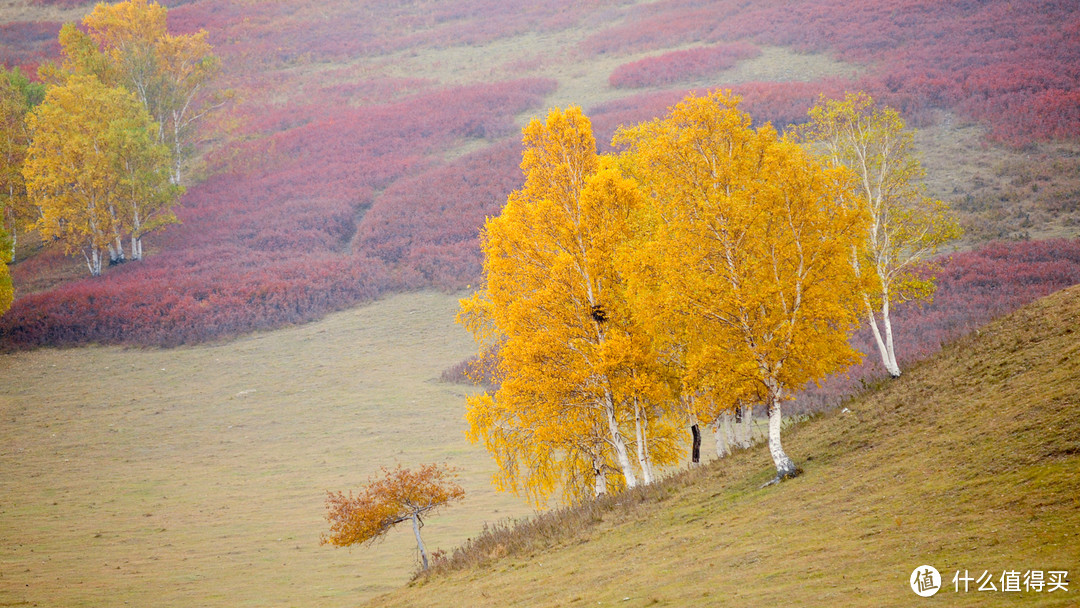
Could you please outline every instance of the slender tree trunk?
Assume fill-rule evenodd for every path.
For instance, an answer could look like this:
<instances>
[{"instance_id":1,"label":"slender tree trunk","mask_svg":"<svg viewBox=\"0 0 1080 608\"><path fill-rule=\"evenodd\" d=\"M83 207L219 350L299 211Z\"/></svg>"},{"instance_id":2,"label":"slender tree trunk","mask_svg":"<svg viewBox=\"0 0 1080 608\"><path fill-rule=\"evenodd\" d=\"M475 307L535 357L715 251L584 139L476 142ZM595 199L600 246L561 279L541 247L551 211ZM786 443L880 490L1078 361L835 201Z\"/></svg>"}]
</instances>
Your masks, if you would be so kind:
<instances>
[{"instance_id":1,"label":"slender tree trunk","mask_svg":"<svg viewBox=\"0 0 1080 608\"><path fill-rule=\"evenodd\" d=\"M738 405L734 412L734 431L733 433L735 445L743 449L747 449L753 444L752 429L752 410L749 406L743 405Z\"/></svg>"},{"instance_id":2,"label":"slender tree trunk","mask_svg":"<svg viewBox=\"0 0 1080 608\"><path fill-rule=\"evenodd\" d=\"M735 422L735 414L729 410L724 413L724 437L727 447L729 453L734 451L734 448L739 446L736 437L736 430L734 426Z\"/></svg>"},{"instance_id":3,"label":"slender tree trunk","mask_svg":"<svg viewBox=\"0 0 1080 608\"><path fill-rule=\"evenodd\" d=\"M594 497L598 497L606 493L607 489L606 472L602 462L598 456L594 456L593 462L594 476Z\"/></svg>"},{"instance_id":4,"label":"slender tree trunk","mask_svg":"<svg viewBox=\"0 0 1080 608\"><path fill-rule=\"evenodd\" d=\"M114 238L114 243L108 246L110 258L110 265L115 265L124 263L126 261L126 257L121 237L118 233Z\"/></svg>"},{"instance_id":5,"label":"slender tree trunk","mask_svg":"<svg viewBox=\"0 0 1080 608\"><path fill-rule=\"evenodd\" d=\"M741 406L742 414L742 422L743 428L742 432L743 438L743 448L750 448L754 443L753 409L753 406L748 405Z\"/></svg>"},{"instance_id":6,"label":"slender tree trunk","mask_svg":"<svg viewBox=\"0 0 1080 608\"><path fill-rule=\"evenodd\" d=\"M726 411L718 415L714 423L714 436L716 447L716 453L718 458L726 457L732 444L730 441L731 425L731 414Z\"/></svg>"},{"instance_id":7,"label":"slender tree trunk","mask_svg":"<svg viewBox=\"0 0 1080 608\"><path fill-rule=\"evenodd\" d=\"M131 252L132 260L142 260L141 219L138 206L132 204L133 210L132 228L131 231Z\"/></svg>"},{"instance_id":8,"label":"slender tree trunk","mask_svg":"<svg viewBox=\"0 0 1080 608\"><path fill-rule=\"evenodd\" d=\"M866 298L867 316L876 344L884 366L891 377L896 378L900 377L901 373L896 361L893 342L888 303L886 299L882 307L883 323L885 334L884 339L878 324L874 309L868 298Z\"/></svg>"},{"instance_id":9,"label":"slender tree trunk","mask_svg":"<svg viewBox=\"0 0 1080 608\"><path fill-rule=\"evenodd\" d=\"M181 139L179 134L180 128L179 122L181 119L174 111L173 122L173 165L170 177L170 182L174 185L180 185L181 179L181 169L183 158L182 152L183 148Z\"/></svg>"},{"instance_id":10,"label":"slender tree trunk","mask_svg":"<svg viewBox=\"0 0 1080 608\"><path fill-rule=\"evenodd\" d=\"M889 363L888 369L890 374L894 379L902 375L896 359L891 322L890 305L886 298L882 307L883 325L885 336L885 345Z\"/></svg>"},{"instance_id":11,"label":"slender tree trunk","mask_svg":"<svg viewBox=\"0 0 1080 608\"><path fill-rule=\"evenodd\" d=\"M647 438L647 421L639 404L635 398L635 424L636 436L637 456L642 475L643 483L647 485L653 483L653 477L648 453Z\"/></svg>"},{"instance_id":12,"label":"slender tree trunk","mask_svg":"<svg viewBox=\"0 0 1080 608\"><path fill-rule=\"evenodd\" d=\"M411 518L419 552L421 556L423 570L427 570L429 566L428 559L426 552L425 547L421 538L420 531L421 522L417 513L413 513Z\"/></svg>"},{"instance_id":13,"label":"slender tree trunk","mask_svg":"<svg viewBox=\"0 0 1080 608\"><path fill-rule=\"evenodd\" d=\"M604 407L610 434L611 443L615 451L616 458L624 477L627 487L632 488L638 484L628 454L627 447L620 430L615 415L613 397L609 392L605 391L604 398Z\"/></svg>"},{"instance_id":14,"label":"slender tree trunk","mask_svg":"<svg viewBox=\"0 0 1080 608\"><path fill-rule=\"evenodd\" d=\"M692 440L691 459L691 464L696 465L700 463L701 432L698 424L696 422L691 425Z\"/></svg>"},{"instance_id":15,"label":"slender tree trunk","mask_svg":"<svg viewBox=\"0 0 1080 608\"><path fill-rule=\"evenodd\" d=\"M84 258L86 261L90 274L95 277L101 275L102 262L100 249L95 248L91 248L88 255L84 250Z\"/></svg>"},{"instance_id":16,"label":"slender tree trunk","mask_svg":"<svg viewBox=\"0 0 1080 608\"><path fill-rule=\"evenodd\" d=\"M8 261L9 265L10 264L15 262L17 241L17 237L18 227L14 221L11 222L11 229L9 233L10 234L11 242L10 253Z\"/></svg>"},{"instance_id":17,"label":"slender tree trunk","mask_svg":"<svg viewBox=\"0 0 1080 608\"><path fill-rule=\"evenodd\" d=\"M767 403L769 411L769 434L768 441L770 453L777 471L777 476L769 484L775 483L798 475L798 470L794 463L784 452L781 442L782 415L781 406L781 390L776 384L775 380L771 380L768 387Z\"/></svg>"},{"instance_id":18,"label":"slender tree trunk","mask_svg":"<svg viewBox=\"0 0 1080 608\"><path fill-rule=\"evenodd\" d=\"M744 409L742 405L737 406L732 414L734 427L732 432L733 444L734 445L740 448L745 448L747 447L744 435L745 427L743 423L744 415L743 417Z\"/></svg>"}]
</instances>

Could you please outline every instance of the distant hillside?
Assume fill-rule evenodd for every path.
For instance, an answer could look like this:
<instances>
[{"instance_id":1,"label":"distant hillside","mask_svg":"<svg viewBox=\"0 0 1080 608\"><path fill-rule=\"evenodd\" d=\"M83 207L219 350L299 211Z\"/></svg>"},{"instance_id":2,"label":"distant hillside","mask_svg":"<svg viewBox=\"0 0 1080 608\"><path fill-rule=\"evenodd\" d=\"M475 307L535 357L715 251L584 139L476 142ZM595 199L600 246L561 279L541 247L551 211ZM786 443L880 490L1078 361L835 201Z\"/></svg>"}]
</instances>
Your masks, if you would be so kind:
<instances>
[{"instance_id":1,"label":"distant hillside","mask_svg":"<svg viewBox=\"0 0 1080 608\"><path fill-rule=\"evenodd\" d=\"M19 299L0 323L0 343L7 346L109 343L172 346L302 322L390 293L425 288L459 289L476 282L481 267L476 235L485 217L497 213L520 180L519 127L551 106L582 105L604 144L617 126L655 117L691 90L731 86L757 122L798 123L817 96L861 88L901 110L908 121L920 127L931 192L956 206L972 244L1000 238L1074 237L1080 234L1079 73L1074 60L1080 53L1080 5L1052 0L1031 3L899 0L883 2L687 0L536 3L519 0L427 0L408 2L194 0L170 4L169 25L176 33L205 29L224 65L220 86L233 90L235 102L217 120L202 151L205 166L177 212L183 224L147 237L147 260L111 269L101 279L83 280L80 267L27 237L11 270ZM0 24L0 63L33 68L58 52L54 37L63 21L76 20L93 4L76 0L9 0Z\"/></svg>"},{"instance_id":2,"label":"distant hillside","mask_svg":"<svg viewBox=\"0 0 1080 608\"><path fill-rule=\"evenodd\" d=\"M909 576L918 565L935 565L944 579L937 606L1076 606L1080 587L1080 476L1080 286L1075 286L1040 300L983 328L892 382L791 430L785 443L806 474L774 488L758 488L773 475L767 450L760 446L680 476L651 492L629 495L587 509L583 524L549 527L546 539L502 537L495 545L480 543L469 558L483 564L415 581L406 588L371 602L371 606L715 606L913 606L918 600L909 587ZM1001 575L1033 571L1069 571L1068 592L1002 592ZM998 591L953 590L956 571L977 578L989 572Z\"/></svg>"}]
</instances>

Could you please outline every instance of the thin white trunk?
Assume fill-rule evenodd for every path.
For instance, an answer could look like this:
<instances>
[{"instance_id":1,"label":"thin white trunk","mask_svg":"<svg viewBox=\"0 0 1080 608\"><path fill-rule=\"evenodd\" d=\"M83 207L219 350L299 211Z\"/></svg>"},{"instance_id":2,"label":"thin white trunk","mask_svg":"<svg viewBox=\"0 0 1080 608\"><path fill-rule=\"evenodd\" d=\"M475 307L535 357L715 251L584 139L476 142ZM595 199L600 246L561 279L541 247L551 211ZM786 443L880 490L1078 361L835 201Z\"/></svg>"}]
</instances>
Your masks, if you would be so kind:
<instances>
[{"instance_id":1,"label":"thin white trunk","mask_svg":"<svg viewBox=\"0 0 1080 608\"><path fill-rule=\"evenodd\" d=\"M729 452L734 451L734 448L739 446L736 433L735 425L735 414L730 411L725 412L724 429L725 441L728 447Z\"/></svg>"},{"instance_id":2,"label":"thin white trunk","mask_svg":"<svg viewBox=\"0 0 1080 608\"><path fill-rule=\"evenodd\" d=\"M634 488L637 484L636 477L628 455L627 447L619 429L617 420L616 420L613 400L611 394L605 391L604 399L605 399L604 407L609 429L610 439L612 445L615 451L616 459L624 476L625 481L628 488Z\"/></svg>"},{"instance_id":3,"label":"thin white trunk","mask_svg":"<svg viewBox=\"0 0 1080 608\"><path fill-rule=\"evenodd\" d=\"M92 276L100 276L102 265L101 252L96 248L91 248L89 255L84 252L84 259L85 259L89 270Z\"/></svg>"},{"instance_id":4,"label":"thin white trunk","mask_svg":"<svg viewBox=\"0 0 1080 608\"><path fill-rule=\"evenodd\" d=\"M780 389L774 384L769 389L767 400L769 411L769 422L768 427L769 433L768 442L770 453L777 471L776 481L797 476L796 466L784 451L781 442L782 413L781 408Z\"/></svg>"},{"instance_id":5,"label":"thin white trunk","mask_svg":"<svg viewBox=\"0 0 1080 608\"><path fill-rule=\"evenodd\" d=\"M643 483L647 485L653 483L653 477L648 454L647 437L647 421L641 408L635 398L635 424L637 455L639 466L642 473Z\"/></svg>"},{"instance_id":6,"label":"thin white trunk","mask_svg":"<svg viewBox=\"0 0 1080 608\"><path fill-rule=\"evenodd\" d=\"M714 420L713 428L717 458L724 458L729 452L729 437L731 429L730 420L731 416L729 412L723 412Z\"/></svg>"},{"instance_id":7,"label":"thin white trunk","mask_svg":"<svg viewBox=\"0 0 1080 608\"><path fill-rule=\"evenodd\" d=\"M594 456L593 466L594 470L594 497L598 497L606 493L607 489L606 472L603 464L599 458Z\"/></svg>"},{"instance_id":8,"label":"thin white trunk","mask_svg":"<svg viewBox=\"0 0 1080 608\"><path fill-rule=\"evenodd\" d=\"M743 428L742 432L743 438L743 448L750 448L754 443L753 406L749 405L741 405L742 415L742 422Z\"/></svg>"},{"instance_id":9,"label":"thin white trunk","mask_svg":"<svg viewBox=\"0 0 1080 608\"><path fill-rule=\"evenodd\" d=\"M901 371L896 360L891 322L890 307L888 300L885 300L882 307L883 324L885 335L885 340L886 352L889 362L887 368L891 376L895 378L901 376Z\"/></svg>"},{"instance_id":10,"label":"thin white trunk","mask_svg":"<svg viewBox=\"0 0 1080 608\"><path fill-rule=\"evenodd\" d=\"M895 378L901 376L901 371L896 363L888 304L887 299L882 307L883 321L885 332L885 337L882 336L873 307L868 298L865 300L868 321L884 366L891 377Z\"/></svg>"},{"instance_id":11,"label":"thin white trunk","mask_svg":"<svg viewBox=\"0 0 1080 608\"><path fill-rule=\"evenodd\" d=\"M125 262L126 258L121 235L117 233L114 240L114 245L110 246L110 264L117 264Z\"/></svg>"},{"instance_id":12,"label":"thin white trunk","mask_svg":"<svg viewBox=\"0 0 1080 608\"><path fill-rule=\"evenodd\" d=\"M743 448L747 447L746 436L746 424L743 424L743 414L745 410L742 405L735 407L731 414L732 429L731 427L731 445L735 447L739 447Z\"/></svg>"},{"instance_id":13,"label":"thin white trunk","mask_svg":"<svg viewBox=\"0 0 1080 608\"><path fill-rule=\"evenodd\" d=\"M141 238L133 235L131 238L131 260L142 260L142 243Z\"/></svg>"},{"instance_id":14,"label":"thin white trunk","mask_svg":"<svg viewBox=\"0 0 1080 608\"><path fill-rule=\"evenodd\" d=\"M425 547L421 538L420 531L421 523L418 514L413 513L411 517L415 536L422 561L423 570L427 570L429 565Z\"/></svg>"},{"instance_id":15,"label":"thin white trunk","mask_svg":"<svg viewBox=\"0 0 1080 608\"><path fill-rule=\"evenodd\" d=\"M752 445L752 440L750 431L750 427L747 423L749 418L748 413L748 408L743 405L738 405L732 415L734 427L732 434L732 443L739 448L746 449Z\"/></svg>"}]
</instances>

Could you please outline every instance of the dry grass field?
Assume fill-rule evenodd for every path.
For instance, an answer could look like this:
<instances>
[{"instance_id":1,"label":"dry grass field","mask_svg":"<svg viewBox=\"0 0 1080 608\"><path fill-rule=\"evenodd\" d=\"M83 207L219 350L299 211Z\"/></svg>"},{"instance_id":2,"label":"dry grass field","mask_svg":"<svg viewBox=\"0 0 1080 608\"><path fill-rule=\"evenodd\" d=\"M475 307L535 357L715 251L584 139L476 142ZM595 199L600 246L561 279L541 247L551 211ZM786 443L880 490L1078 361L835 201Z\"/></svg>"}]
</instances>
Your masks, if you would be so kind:
<instances>
[{"instance_id":1,"label":"dry grass field","mask_svg":"<svg viewBox=\"0 0 1080 608\"><path fill-rule=\"evenodd\" d=\"M318 544L324 521L324 491L358 487L380 467L442 460L462 468L467 500L430 519L424 533L429 548L450 549L480 529L483 523L530 511L515 497L495 494L489 483L492 465L482 447L470 446L464 438L463 387L438 383L440 371L473 352L471 337L455 323L456 297L423 293L397 296L308 325L246 337L224 344L162 350L109 348L49 349L0 357L0 601L0 606L347 606L405 583L417 566L412 530L393 531L383 543L370 548L336 549Z\"/></svg>"},{"instance_id":2,"label":"dry grass field","mask_svg":"<svg viewBox=\"0 0 1080 608\"><path fill-rule=\"evenodd\" d=\"M490 555L468 555L458 570L417 581L370 604L377 607L576 606L742 606L901 607L918 605L955 606L1078 606L1080 561L1080 373L1080 285L1037 302L946 348L941 354L837 409L793 428L784 441L787 452L804 466L804 475L776 487L760 488L774 473L765 445L743 451L647 489L584 507L584 515L556 514L565 525L533 526L525 539L506 536L476 546ZM1068 571L1068 591L1003 591L1001 577L1007 571L1024 572ZM920 600L909 588L910 573L926 563L942 572L943 586L934 598ZM991 572L996 591L954 590L953 575L965 571L977 578Z\"/></svg>"}]
</instances>

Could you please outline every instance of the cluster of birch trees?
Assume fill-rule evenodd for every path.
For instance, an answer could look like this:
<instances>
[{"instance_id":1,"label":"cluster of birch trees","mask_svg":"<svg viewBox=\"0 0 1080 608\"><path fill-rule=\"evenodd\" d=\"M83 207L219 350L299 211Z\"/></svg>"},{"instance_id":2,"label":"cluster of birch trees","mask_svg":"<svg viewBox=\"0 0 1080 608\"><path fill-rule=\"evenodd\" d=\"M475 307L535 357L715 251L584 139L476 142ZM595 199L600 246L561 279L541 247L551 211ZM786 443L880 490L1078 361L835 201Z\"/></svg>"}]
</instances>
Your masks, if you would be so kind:
<instances>
[{"instance_id":1,"label":"cluster of birch trees","mask_svg":"<svg viewBox=\"0 0 1080 608\"><path fill-rule=\"evenodd\" d=\"M795 134L781 135L770 124L756 129L730 93L717 92L679 102L665 117L618 131L614 143L621 153L598 156L590 122L577 107L551 111L545 121L534 120L524 129L523 188L511 193L501 215L488 220L482 231L485 285L462 304L459 320L475 335L483 355L495 359L498 389L468 398L469 438L483 442L499 464L495 484L539 502L557 492L572 500L651 482L660 470L682 461L689 429L711 424L722 448L736 442L736 428L745 435L754 405L768 412L768 445L780 481L799 472L782 447L783 404L801 387L845 368L859 358L847 340L862 316L888 319L888 301L927 293L933 283L915 272L918 256L955 232L940 203L924 197L916 181L917 163L899 177L890 172L894 162L915 162L911 150L865 144L863 169L849 161L859 138L850 129L861 121L880 129L868 137L910 142L901 124L884 125L896 113L875 107L864 94L819 104L803 144ZM877 162L887 179L873 175Z\"/></svg>"},{"instance_id":2,"label":"cluster of birch trees","mask_svg":"<svg viewBox=\"0 0 1080 608\"><path fill-rule=\"evenodd\" d=\"M13 259L17 233L36 229L43 238L61 241L67 254L82 254L92 275L99 276L105 263L114 264L143 258L142 236L176 221L172 209L181 191L182 170L191 151L196 123L217 105L205 88L221 67L203 33L171 36L166 29L167 8L144 0L129 0L115 4L99 4L82 20L83 30L70 23L62 27L59 37L63 63L43 65L38 74L45 84L44 95L35 99L26 87L0 86L0 140L5 232L10 236L8 261Z\"/></svg>"}]
</instances>

